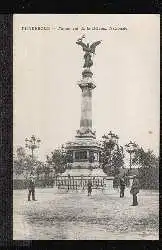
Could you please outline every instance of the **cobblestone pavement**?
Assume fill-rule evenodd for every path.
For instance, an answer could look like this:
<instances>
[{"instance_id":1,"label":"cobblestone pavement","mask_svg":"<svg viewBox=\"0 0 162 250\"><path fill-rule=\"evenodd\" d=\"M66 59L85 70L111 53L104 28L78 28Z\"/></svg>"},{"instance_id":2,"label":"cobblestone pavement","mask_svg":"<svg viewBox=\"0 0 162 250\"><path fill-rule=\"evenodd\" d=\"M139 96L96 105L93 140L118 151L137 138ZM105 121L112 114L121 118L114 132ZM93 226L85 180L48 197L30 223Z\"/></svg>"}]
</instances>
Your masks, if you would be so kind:
<instances>
[{"instance_id":1,"label":"cobblestone pavement","mask_svg":"<svg viewBox=\"0 0 162 250\"><path fill-rule=\"evenodd\" d=\"M55 188L47 188L45 189L36 189L36 195L37 201L27 201L27 190L14 190L13 199L13 234L14 240L86 240L159 240L159 234L158 228L159 218L159 195L158 191L147 191L141 190L138 196L139 205L135 207L131 206L132 202L132 197L130 194L129 189L126 190L124 198L119 198L119 192L111 190L102 192L103 191L93 191L91 197L88 197L86 191L78 191L64 192Z\"/></svg>"}]
</instances>

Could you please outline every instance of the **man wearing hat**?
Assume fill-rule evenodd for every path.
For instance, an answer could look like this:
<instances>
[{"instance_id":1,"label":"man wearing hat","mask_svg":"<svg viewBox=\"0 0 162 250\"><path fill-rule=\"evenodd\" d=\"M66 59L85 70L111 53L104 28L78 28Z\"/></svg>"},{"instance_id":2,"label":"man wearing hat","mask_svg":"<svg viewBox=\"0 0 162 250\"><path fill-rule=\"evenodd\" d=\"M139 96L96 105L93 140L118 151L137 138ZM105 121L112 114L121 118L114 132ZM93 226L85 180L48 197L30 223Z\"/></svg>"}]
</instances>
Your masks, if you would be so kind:
<instances>
[{"instance_id":1,"label":"man wearing hat","mask_svg":"<svg viewBox=\"0 0 162 250\"><path fill-rule=\"evenodd\" d=\"M124 197L125 185L125 181L124 177L121 177L120 180L119 184L120 190L120 198L123 198Z\"/></svg>"},{"instance_id":2,"label":"man wearing hat","mask_svg":"<svg viewBox=\"0 0 162 250\"><path fill-rule=\"evenodd\" d=\"M87 186L88 188L88 196L91 195L92 189L92 182L89 178Z\"/></svg>"},{"instance_id":3,"label":"man wearing hat","mask_svg":"<svg viewBox=\"0 0 162 250\"><path fill-rule=\"evenodd\" d=\"M139 181L136 175L135 177L134 175L133 180L130 192L133 196L133 202L132 206L137 206L138 205L137 196L138 192L139 194Z\"/></svg>"},{"instance_id":4,"label":"man wearing hat","mask_svg":"<svg viewBox=\"0 0 162 250\"><path fill-rule=\"evenodd\" d=\"M35 178L33 174L31 173L29 177L28 184L28 192L29 190L28 197L28 201L30 201L30 198L32 194L32 200L35 201L36 201L35 196Z\"/></svg>"}]
</instances>

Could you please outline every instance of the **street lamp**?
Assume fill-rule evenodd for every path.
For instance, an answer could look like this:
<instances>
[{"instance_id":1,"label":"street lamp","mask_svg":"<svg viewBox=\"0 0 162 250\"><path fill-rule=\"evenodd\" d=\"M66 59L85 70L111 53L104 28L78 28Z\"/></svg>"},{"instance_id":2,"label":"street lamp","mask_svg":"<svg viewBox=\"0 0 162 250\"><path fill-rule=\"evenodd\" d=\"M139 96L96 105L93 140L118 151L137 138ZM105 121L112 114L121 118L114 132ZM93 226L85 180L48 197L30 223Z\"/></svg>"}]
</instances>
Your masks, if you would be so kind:
<instances>
[{"instance_id":1,"label":"street lamp","mask_svg":"<svg viewBox=\"0 0 162 250\"><path fill-rule=\"evenodd\" d=\"M50 158L47 154L46 159L46 164L47 162L46 168L48 166L50 170L51 175L54 174L55 170L55 164L52 160L52 158ZM51 154L53 153L52 151Z\"/></svg>"},{"instance_id":2,"label":"street lamp","mask_svg":"<svg viewBox=\"0 0 162 250\"><path fill-rule=\"evenodd\" d=\"M67 156L66 155L66 149L64 145L62 143L61 150L63 157Z\"/></svg>"},{"instance_id":3,"label":"street lamp","mask_svg":"<svg viewBox=\"0 0 162 250\"><path fill-rule=\"evenodd\" d=\"M111 130L108 134L103 136L102 138L107 140L105 141L108 142L110 144L111 143L113 147L115 144L118 144L118 140L119 138L116 134L112 133L112 132Z\"/></svg>"},{"instance_id":4,"label":"street lamp","mask_svg":"<svg viewBox=\"0 0 162 250\"><path fill-rule=\"evenodd\" d=\"M130 141L129 143L125 145L126 149L126 150L130 155L130 169L131 171L132 163L132 155L137 149L138 145L134 142Z\"/></svg>"},{"instance_id":5,"label":"street lamp","mask_svg":"<svg viewBox=\"0 0 162 250\"><path fill-rule=\"evenodd\" d=\"M39 148L41 140L38 138L36 138L33 134L30 139L27 139L26 137L25 142L25 147L30 149L32 154L31 153L32 157L32 161L34 158L34 150L38 148Z\"/></svg>"},{"instance_id":6,"label":"street lamp","mask_svg":"<svg viewBox=\"0 0 162 250\"><path fill-rule=\"evenodd\" d=\"M111 130L108 135L108 139L115 144L119 143L118 142L119 137L115 134L114 133L113 134Z\"/></svg>"}]
</instances>

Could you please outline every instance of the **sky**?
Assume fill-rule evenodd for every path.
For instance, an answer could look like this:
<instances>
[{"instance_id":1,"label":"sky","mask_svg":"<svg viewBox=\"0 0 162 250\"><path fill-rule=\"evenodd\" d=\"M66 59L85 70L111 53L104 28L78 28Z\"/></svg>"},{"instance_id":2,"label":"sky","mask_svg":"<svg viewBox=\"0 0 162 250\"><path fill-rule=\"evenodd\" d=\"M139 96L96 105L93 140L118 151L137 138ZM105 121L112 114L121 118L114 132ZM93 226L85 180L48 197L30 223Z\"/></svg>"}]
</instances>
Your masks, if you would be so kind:
<instances>
[{"instance_id":1,"label":"sky","mask_svg":"<svg viewBox=\"0 0 162 250\"><path fill-rule=\"evenodd\" d=\"M44 160L46 155L65 142L73 140L80 125L81 105L81 91L77 84L81 77L83 62L83 50L75 43L84 33L86 37L85 42L91 43L102 39L102 43L96 48L96 54L93 59L94 64L91 68L96 87L93 91L92 101L93 109L93 128L96 132L97 138L100 139L103 135L111 130L119 136L119 142L122 146L132 140L142 146L146 149L151 148L157 155L159 151L160 97L160 15L148 14L149 15L117 14L113 15L89 14L58 15L54 14L16 14L14 17L14 37L13 41L14 49L13 51L14 61L13 95L14 99L13 106L14 107L13 114L14 124L13 128L14 140L14 149L18 146L25 146L24 140L33 134L41 139L40 149L35 152L39 157L39 159ZM42 26L49 27L49 30L34 31L32 30L22 30L22 26ZM126 30L109 30L110 27L126 27ZM106 27L108 30L91 30L94 27ZM58 27L67 28L68 26L70 30L62 30ZM87 28L89 26L90 30L81 30L82 27ZM78 30L72 29L78 26Z\"/></svg>"}]
</instances>

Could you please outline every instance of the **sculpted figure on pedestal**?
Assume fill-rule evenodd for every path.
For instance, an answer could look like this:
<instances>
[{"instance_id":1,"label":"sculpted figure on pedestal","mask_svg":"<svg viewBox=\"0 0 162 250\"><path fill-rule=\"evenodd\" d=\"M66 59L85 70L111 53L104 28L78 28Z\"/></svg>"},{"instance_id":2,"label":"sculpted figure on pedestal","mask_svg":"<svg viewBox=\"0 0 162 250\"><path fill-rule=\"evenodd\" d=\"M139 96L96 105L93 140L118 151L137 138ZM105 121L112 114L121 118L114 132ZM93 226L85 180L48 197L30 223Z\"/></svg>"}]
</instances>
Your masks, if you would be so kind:
<instances>
[{"instance_id":1,"label":"sculpted figure on pedestal","mask_svg":"<svg viewBox=\"0 0 162 250\"><path fill-rule=\"evenodd\" d=\"M95 55L95 50L97 46L101 43L101 39L100 41L93 42L90 46L89 43L85 44L82 40L86 37L83 35L82 37L77 40L76 44L80 45L83 49L84 53L85 52L84 56L85 62L83 68L89 68L93 65L92 56L93 55Z\"/></svg>"}]
</instances>

